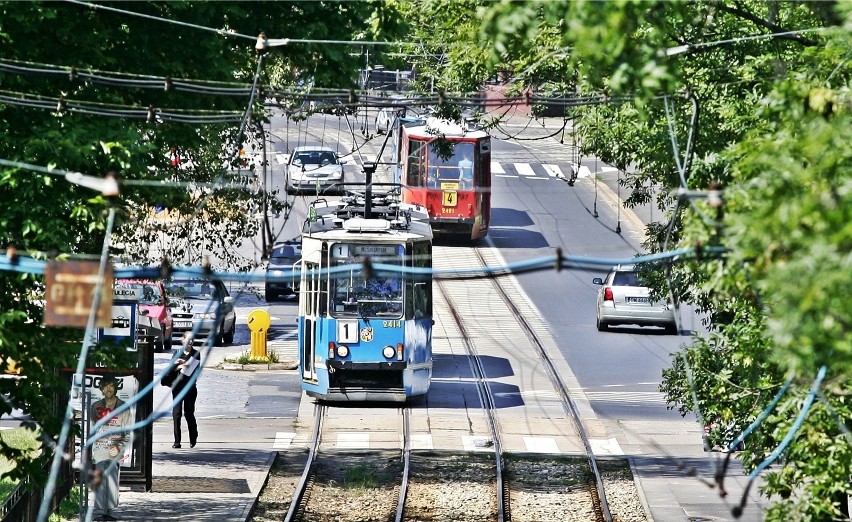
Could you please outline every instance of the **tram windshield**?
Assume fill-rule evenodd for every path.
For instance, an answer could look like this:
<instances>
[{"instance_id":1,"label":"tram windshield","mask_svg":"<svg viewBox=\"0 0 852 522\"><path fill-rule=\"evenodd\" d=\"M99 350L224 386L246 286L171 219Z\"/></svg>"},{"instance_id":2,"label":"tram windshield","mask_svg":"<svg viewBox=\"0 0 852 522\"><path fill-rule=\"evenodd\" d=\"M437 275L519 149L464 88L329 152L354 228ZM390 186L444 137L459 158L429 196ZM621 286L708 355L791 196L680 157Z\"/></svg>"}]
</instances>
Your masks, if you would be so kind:
<instances>
[{"instance_id":1,"label":"tram windshield","mask_svg":"<svg viewBox=\"0 0 852 522\"><path fill-rule=\"evenodd\" d=\"M442 183L460 184L462 188L473 188L474 144L469 142L454 142L447 140L434 140L427 144L413 140L409 143L408 174L408 184L416 186L424 186L437 189L443 188Z\"/></svg>"},{"instance_id":2,"label":"tram windshield","mask_svg":"<svg viewBox=\"0 0 852 522\"><path fill-rule=\"evenodd\" d=\"M331 249L331 268L352 264L352 269L343 274L335 273L330 281L331 315L335 317L367 317L400 318L403 313L403 283L401 274L388 277L373 277L366 280L360 272L364 259L368 256L372 264L386 264L403 266L404 246L396 244L371 244L337 243Z\"/></svg>"}]
</instances>

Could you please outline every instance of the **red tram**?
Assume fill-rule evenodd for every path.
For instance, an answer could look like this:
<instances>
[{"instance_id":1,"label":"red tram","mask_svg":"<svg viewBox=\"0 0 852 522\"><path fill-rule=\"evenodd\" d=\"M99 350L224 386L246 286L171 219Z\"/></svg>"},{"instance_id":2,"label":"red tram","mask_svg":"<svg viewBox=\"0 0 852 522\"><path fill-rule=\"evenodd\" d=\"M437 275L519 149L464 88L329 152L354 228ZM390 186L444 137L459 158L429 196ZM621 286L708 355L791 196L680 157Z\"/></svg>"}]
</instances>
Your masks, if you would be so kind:
<instances>
[{"instance_id":1,"label":"red tram","mask_svg":"<svg viewBox=\"0 0 852 522\"><path fill-rule=\"evenodd\" d=\"M476 240L487 236L491 210L491 142L488 133L435 118L430 118L401 125L399 182L402 186L402 198L404 202L423 206L427 209L434 234Z\"/></svg>"}]
</instances>

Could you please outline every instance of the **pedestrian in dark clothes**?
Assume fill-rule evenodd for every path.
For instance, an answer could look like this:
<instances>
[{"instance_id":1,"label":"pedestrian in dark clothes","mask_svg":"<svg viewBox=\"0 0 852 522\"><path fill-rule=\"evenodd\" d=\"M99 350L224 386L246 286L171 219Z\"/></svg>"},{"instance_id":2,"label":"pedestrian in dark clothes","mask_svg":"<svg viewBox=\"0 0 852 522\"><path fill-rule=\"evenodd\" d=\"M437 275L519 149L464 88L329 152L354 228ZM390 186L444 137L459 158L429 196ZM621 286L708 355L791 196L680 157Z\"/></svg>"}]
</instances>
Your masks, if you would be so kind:
<instances>
[{"instance_id":1,"label":"pedestrian in dark clothes","mask_svg":"<svg viewBox=\"0 0 852 522\"><path fill-rule=\"evenodd\" d=\"M195 447L198 437L198 432L195 414L195 405L197 397L197 391L196 382L191 380L195 372L199 371L200 364L200 352L194 348L192 332L188 331L184 333L180 356L177 360L173 372L175 373L171 387L173 399L177 399L178 396L184 389L188 388L185 396L174 404L172 412L174 428L174 441L173 448L181 448L181 427L182 417L186 418L189 434L190 447Z\"/></svg>"}]
</instances>

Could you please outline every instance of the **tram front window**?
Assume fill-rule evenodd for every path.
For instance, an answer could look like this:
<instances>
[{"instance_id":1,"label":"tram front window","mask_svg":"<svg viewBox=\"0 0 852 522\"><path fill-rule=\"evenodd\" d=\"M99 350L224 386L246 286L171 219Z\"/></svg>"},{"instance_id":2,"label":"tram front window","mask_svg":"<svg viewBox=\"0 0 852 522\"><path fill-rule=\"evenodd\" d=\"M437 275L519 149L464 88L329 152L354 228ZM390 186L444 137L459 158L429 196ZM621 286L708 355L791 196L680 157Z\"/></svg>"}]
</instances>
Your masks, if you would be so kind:
<instances>
[{"instance_id":1,"label":"tram front window","mask_svg":"<svg viewBox=\"0 0 852 522\"><path fill-rule=\"evenodd\" d=\"M472 161L474 148L472 143L461 142L457 143L446 142L442 147L434 143L430 146L429 157L429 167L428 184L429 188L441 188L441 184L446 182L455 183L466 183L466 177L472 187L473 169ZM452 147L448 151L448 145Z\"/></svg>"},{"instance_id":2,"label":"tram front window","mask_svg":"<svg viewBox=\"0 0 852 522\"><path fill-rule=\"evenodd\" d=\"M364 278L359 272L359 267L356 266L345 275L334 275L330 282L331 300L331 315L335 317L366 317L401 318L403 311L403 283L400 276ZM402 266L404 248L400 245L374 245L336 244L332 249L332 266L361 265L365 256L369 255L372 263L390 264Z\"/></svg>"}]
</instances>

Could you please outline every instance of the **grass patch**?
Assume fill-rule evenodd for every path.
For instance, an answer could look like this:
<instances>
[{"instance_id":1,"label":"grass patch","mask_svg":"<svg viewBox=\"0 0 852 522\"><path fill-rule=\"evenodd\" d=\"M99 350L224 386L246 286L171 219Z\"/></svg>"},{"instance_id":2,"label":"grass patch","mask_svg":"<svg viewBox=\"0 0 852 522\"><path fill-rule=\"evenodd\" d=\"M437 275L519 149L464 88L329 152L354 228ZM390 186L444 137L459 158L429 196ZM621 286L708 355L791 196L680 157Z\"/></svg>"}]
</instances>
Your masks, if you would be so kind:
<instances>
[{"instance_id":1,"label":"grass patch","mask_svg":"<svg viewBox=\"0 0 852 522\"><path fill-rule=\"evenodd\" d=\"M250 351L243 352L238 357L226 358L223 360L228 363L245 364L267 364L280 362L280 359L277 353L273 350L267 350L267 356L252 356Z\"/></svg>"},{"instance_id":2,"label":"grass patch","mask_svg":"<svg viewBox=\"0 0 852 522\"><path fill-rule=\"evenodd\" d=\"M76 486L71 489L69 493L61 502L54 513L49 516L48 522L70 522L79 520L79 515L81 496L81 488Z\"/></svg>"},{"instance_id":3,"label":"grass patch","mask_svg":"<svg viewBox=\"0 0 852 522\"><path fill-rule=\"evenodd\" d=\"M347 487L357 489L368 489L378 487L379 483L375 471L359 465L351 468L347 469L345 482Z\"/></svg>"},{"instance_id":4,"label":"grass patch","mask_svg":"<svg viewBox=\"0 0 852 522\"><path fill-rule=\"evenodd\" d=\"M23 450L29 450L35 455L39 450L39 439L40 433L24 428L17 428L9 430L0 430L0 436L4 443L16 449ZM0 499L5 500L11 492L17 486L18 481L7 478L5 475L16 467L16 463L5 455L0 454L0 474L3 478L0 481Z\"/></svg>"}]
</instances>

